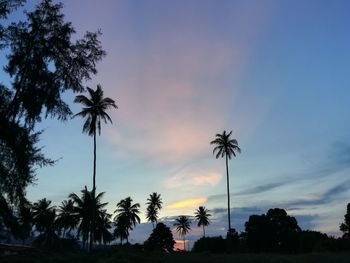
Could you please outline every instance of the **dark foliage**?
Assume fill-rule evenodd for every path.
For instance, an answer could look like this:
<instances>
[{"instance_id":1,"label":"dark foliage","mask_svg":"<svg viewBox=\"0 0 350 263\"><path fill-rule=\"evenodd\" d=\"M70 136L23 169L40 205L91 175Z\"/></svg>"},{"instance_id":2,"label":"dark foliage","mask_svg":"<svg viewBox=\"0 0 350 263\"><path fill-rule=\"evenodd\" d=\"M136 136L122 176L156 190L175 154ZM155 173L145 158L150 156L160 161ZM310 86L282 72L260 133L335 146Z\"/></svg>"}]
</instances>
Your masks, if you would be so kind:
<instances>
[{"instance_id":1,"label":"dark foliage","mask_svg":"<svg viewBox=\"0 0 350 263\"><path fill-rule=\"evenodd\" d=\"M301 231L298 235L299 244L298 247L298 252L301 253L307 253L311 252L316 251L318 247L322 245L322 243L327 242L328 238L328 236L327 235L320 232L306 230L308 231Z\"/></svg>"},{"instance_id":2,"label":"dark foliage","mask_svg":"<svg viewBox=\"0 0 350 263\"><path fill-rule=\"evenodd\" d=\"M226 252L226 240L220 236L218 237L203 237L196 241L194 244L192 251L195 252L207 252L218 253L222 253Z\"/></svg>"},{"instance_id":3,"label":"dark foliage","mask_svg":"<svg viewBox=\"0 0 350 263\"><path fill-rule=\"evenodd\" d=\"M100 33L87 32L83 38L73 41L74 29L70 23L64 21L64 16L61 11L63 4L56 4L51 0L44 0L36 6L34 11L25 13L26 20L13 23L6 27L1 23L0 30L0 47L6 44L8 48L4 50L8 60L5 71L11 78L11 87L8 88L0 84L0 192L12 202L17 204L24 199L26 187L35 180L35 167L53 164L53 161L45 157L38 146L40 132L33 132L35 123L41 121L41 117L56 117L62 120L66 119L71 113L69 106L61 99L61 94L68 90L75 92L83 91L83 82L90 79L91 75L96 73L96 64L105 54L98 39ZM0 0L0 19L6 18L10 12L23 4L24 0Z\"/></svg>"},{"instance_id":4,"label":"dark foliage","mask_svg":"<svg viewBox=\"0 0 350 263\"><path fill-rule=\"evenodd\" d=\"M270 252L274 251L283 252L294 252L297 250L298 242L298 234L301 230L295 218L287 215L286 211L282 209L277 208L268 210L267 215L254 215L250 216L248 221L245 224L245 235L244 233L249 250L255 252Z\"/></svg>"},{"instance_id":5,"label":"dark foliage","mask_svg":"<svg viewBox=\"0 0 350 263\"><path fill-rule=\"evenodd\" d=\"M175 241L173 237L172 233L169 227L162 223L157 223L156 227L153 230L149 238L145 241L144 245L146 249L166 252L172 252L174 249Z\"/></svg>"},{"instance_id":6,"label":"dark foliage","mask_svg":"<svg viewBox=\"0 0 350 263\"><path fill-rule=\"evenodd\" d=\"M340 225L340 229L343 233L343 238L346 239L350 239L350 203L348 204L347 205L347 210L345 215L344 216L344 222Z\"/></svg>"},{"instance_id":7,"label":"dark foliage","mask_svg":"<svg viewBox=\"0 0 350 263\"><path fill-rule=\"evenodd\" d=\"M6 28L2 25L1 21L2 23L1 19L6 19L9 14L20 6L26 1L24 0L1 0L0 3L0 49L4 47L6 44Z\"/></svg>"}]
</instances>

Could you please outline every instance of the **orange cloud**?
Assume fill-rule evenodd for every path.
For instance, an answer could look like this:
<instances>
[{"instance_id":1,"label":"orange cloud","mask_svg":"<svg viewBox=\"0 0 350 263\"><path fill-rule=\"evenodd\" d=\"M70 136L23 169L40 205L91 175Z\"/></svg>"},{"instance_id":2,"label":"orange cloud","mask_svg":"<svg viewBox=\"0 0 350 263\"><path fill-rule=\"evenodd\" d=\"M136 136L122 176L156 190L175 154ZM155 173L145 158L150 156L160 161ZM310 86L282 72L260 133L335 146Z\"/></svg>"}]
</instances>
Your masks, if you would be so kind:
<instances>
[{"instance_id":1,"label":"orange cloud","mask_svg":"<svg viewBox=\"0 0 350 263\"><path fill-rule=\"evenodd\" d=\"M167 208L172 209L188 207L196 207L200 205L201 205L207 201L207 198L205 197L200 197L198 198L185 200L174 203L167 206Z\"/></svg>"}]
</instances>

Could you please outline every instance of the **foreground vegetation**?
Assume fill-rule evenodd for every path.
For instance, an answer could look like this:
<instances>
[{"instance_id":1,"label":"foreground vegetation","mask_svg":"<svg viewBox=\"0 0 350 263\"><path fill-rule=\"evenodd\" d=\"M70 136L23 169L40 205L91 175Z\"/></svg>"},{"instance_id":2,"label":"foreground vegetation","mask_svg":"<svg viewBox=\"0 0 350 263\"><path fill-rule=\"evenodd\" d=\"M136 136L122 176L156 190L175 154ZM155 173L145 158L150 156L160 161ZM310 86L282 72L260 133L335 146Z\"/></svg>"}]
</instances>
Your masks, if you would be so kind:
<instances>
[{"instance_id":1,"label":"foreground vegetation","mask_svg":"<svg viewBox=\"0 0 350 263\"><path fill-rule=\"evenodd\" d=\"M187 262L193 263L197 262L204 263L214 263L219 262L223 263L228 262L243 263L292 263L296 262L301 263L305 262L312 263L342 263L349 262L350 253L319 253L292 255L290 254L222 254L200 253L172 253L168 254L137 251L110 251L103 253L95 253L91 255L84 253L63 253L41 252L36 252L29 255L0 256L0 261L4 263L31 262L70 262L81 263L79 262L90 263L94 262L99 263L105 263L116 262L121 263L146 262L164 262L168 263Z\"/></svg>"}]
</instances>

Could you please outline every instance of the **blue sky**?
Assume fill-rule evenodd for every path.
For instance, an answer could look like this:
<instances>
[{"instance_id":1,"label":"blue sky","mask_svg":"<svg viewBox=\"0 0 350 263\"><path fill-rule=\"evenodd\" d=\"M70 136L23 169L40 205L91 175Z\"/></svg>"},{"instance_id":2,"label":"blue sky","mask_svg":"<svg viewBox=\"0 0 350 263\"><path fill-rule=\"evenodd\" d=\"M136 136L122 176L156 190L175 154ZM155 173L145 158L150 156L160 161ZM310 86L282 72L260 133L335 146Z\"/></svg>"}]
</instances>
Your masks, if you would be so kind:
<instances>
[{"instance_id":1,"label":"blue sky","mask_svg":"<svg viewBox=\"0 0 350 263\"><path fill-rule=\"evenodd\" d=\"M160 215L171 221L173 217L181 214L192 215L197 205L204 205L213 211L214 220L207 234L218 235L226 232L226 186L224 160L215 160L210 143L215 134L224 130L232 130L242 149L242 154L230 162L232 218L234 227L241 231L250 214L265 213L269 208L280 207L298 218L301 227L337 234L350 195L350 117L349 113L350 91L350 3L346 1L105 1L78 0L63 2L66 19L72 23L80 36L84 31L101 29L103 35L101 41L108 55L98 65L99 74L86 85L93 87L100 83L108 96L116 100L119 109L110 113L114 124L102 127L102 135L98 139L97 191L105 191L110 211L114 211L115 205L120 199L130 196L145 209L146 198L152 191L161 192L165 206ZM70 192L78 192L86 185L91 187L92 163L92 139L81 132L83 120L74 119L64 123L53 120L45 120L37 127L45 129L41 142L47 155L60 161L54 166L38 169L38 182L27 190L32 201L46 196L58 205ZM151 226L143 223L131 234L135 243L148 236ZM74 112L79 112L79 106L72 103L74 94L65 94ZM189 238L195 239L202 233L195 227Z\"/></svg>"}]
</instances>

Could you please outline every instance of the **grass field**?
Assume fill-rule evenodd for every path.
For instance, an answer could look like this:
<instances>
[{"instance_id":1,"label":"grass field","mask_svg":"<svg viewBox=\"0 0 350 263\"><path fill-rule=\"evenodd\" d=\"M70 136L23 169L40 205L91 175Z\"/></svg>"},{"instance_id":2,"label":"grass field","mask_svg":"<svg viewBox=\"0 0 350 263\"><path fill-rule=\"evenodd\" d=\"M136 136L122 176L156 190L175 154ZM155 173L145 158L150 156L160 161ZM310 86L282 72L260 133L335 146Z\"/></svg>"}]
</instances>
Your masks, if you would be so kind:
<instances>
[{"instance_id":1,"label":"grass field","mask_svg":"<svg viewBox=\"0 0 350 263\"><path fill-rule=\"evenodd\" d=\"M286 263L350 263L350 253L319 253L295 255L263 254L235 254L187 253L159 254L160 253L141 252L131 251L123 252L118 252L96 253L91 255L84 253L68 253L38 252L27 255L16 255L0 256L0 263L17 263L21 262L26 263L44 262L51 263L58 262L63 263L67 262L80 263L90 263L94 262L99 263L113 263L111 262L126 263L142 262L151 263L175 263L179 262L200 263Z\"/></svg>"}]
</instances>

